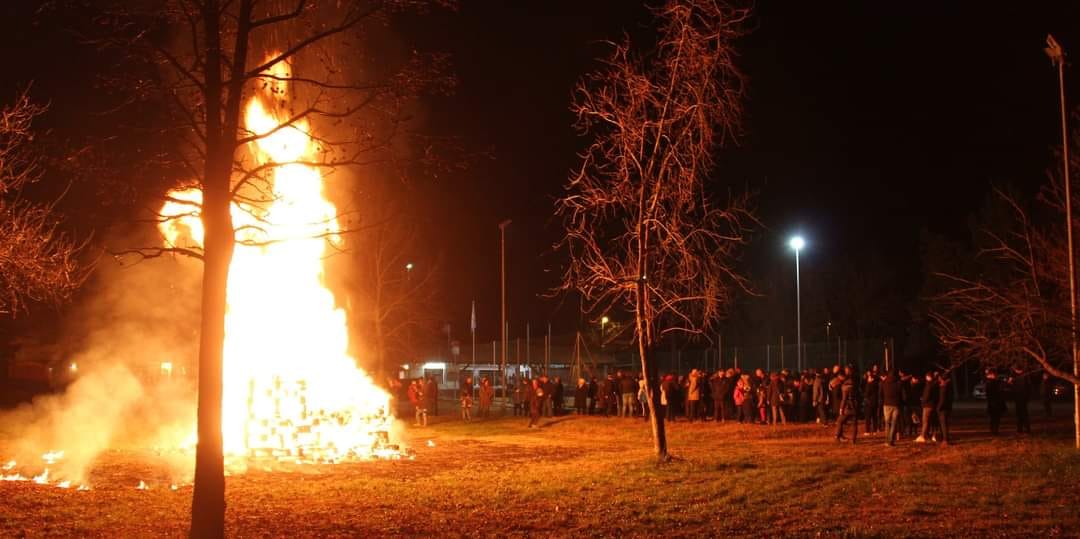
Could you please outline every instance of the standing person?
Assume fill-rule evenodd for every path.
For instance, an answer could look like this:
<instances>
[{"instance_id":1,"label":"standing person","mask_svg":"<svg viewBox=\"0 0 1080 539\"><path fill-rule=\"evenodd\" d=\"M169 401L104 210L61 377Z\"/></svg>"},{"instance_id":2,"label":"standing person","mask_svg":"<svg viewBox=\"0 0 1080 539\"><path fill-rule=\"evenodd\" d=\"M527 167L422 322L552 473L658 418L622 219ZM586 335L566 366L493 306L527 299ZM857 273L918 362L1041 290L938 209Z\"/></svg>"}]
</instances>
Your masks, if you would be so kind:
<instances>
[{"instance_id":1,"label":"standing person","mask_svg":"<svg viewBox=\"0 0 1080 539\"><path fill-rule=\"evenodd\" d=\"M799 422L808 423L814 412L813 401L813 376L811 372L807 372L799 382L799 395L798 399L799 405Z\"/></svg>"},{"instance_id":2,"label":"standing person","mask_svg":"<svg viewBox=\"0 0 1080 539\"><path fill-rule=\"evenodd\" d=\"M618 380L612 375L608 375L609 383L608 387L609 391L608 405L610 409L609 412L610 415L618 415L620 403L620 389L618 385Z\"/></svg>"},{"instance_id":3,"label":"standing person","mask_svg":"<svg viewBox=\"0 0 1080 539\"><path fill-rule=\"evenodd\" d=\"M467 384L463 384L459 389L459 393L460 411L462 420L466 422L470 422L472 418L471 414L471 410L473 403L473 393L471 379L470 377Z\"/></svg>"},{"instance_id":4,"label":"standing person","mask_svg":"<svg viewBox=\"0 0 1080 539\"><path fill-rule=\"evenodd\" d=\"M553 413L556 417L562 415L565 402L564 399L564 393L565 389L560 377L556 376L553 380L553 391L552 395L553 403Z\"/></svg>"},{"instance_id":5,"label":"standing person","mask_svg":"<svg viewBox=\"0 0 1080 539\"><path fill-rule=\"evenodd\" d=\"M628 418L634 416L634 399L638 389L638 384L634 379L623 372L619 370L616 380L618 391L620 397L618 411L618 416Z\"/></svg>"},{"instance_id":6,"label":"standing person","mask_svg":"<svg viewBox=\"0 0 1080 539\"><path fill-rule=\"evenodd\" d=\"M1007 410L1005 391L996 371L992 368L987 368L985 372L985 388L987 403L987 413L989 417L991 435L996 436L999 434L999 428L1002 416Z\"/></svg>"},{"instance_id":7,"label":"standing person","mask_svg":"<svg viewBox=\"0 0 1080 539\"><path fill-rule=\"evenodd\" d=\"M768 399L771 409L770 424L775 425L779 422L786 425L786 417L783 400L785 395L785 390L784 383L778 374L774 373L770 377L770 382L768 388Z\"/></svg>"},{"instance_id":8,"label":"standing person","mask_svg":"<svg viewBox=\"0 0 1080 539\"><path fill-rule=\"evenodd\" d=\"M938 400L936 408L937 412L938 423L941 433L941 444L946 447L950 442L949 431L949 420L951 415L953 400L953 390L948 373L946 372L939 377L939 387Z\"/></svg>"},{"instance_id":9,"label":"standing person","mask_svg":"<svg viewBox=\"0 0 1080 539\"><path fill-rule=\"evenodd\" d=\"M424 388L426 384L421 380L414 380L410 386L409 397L414 406L415 414L415 421L414 426L427 426L427 398L425 394Z\"/></svg>"},{"instance_id":10,"label":"standing person","mask_svg":"<svg viewBox=\"0 0 1080 539\"><path fill-rule=\"evenodd\" d=\"M710 387L713 398L713 418L714 422L724 422L724 402L726 394L726 377L724 371L718 370L710 379Z\"/></svg>"},{"instance_id":11,"label":"standing person","mask_svg":"<svg viewBox=\"0 0 1080 539\"><path fill-rule=\"evenodd\" d=\"M686 413L687 419L692 423L700 413L701 387L701 373L696 368L691 370L688 379Z\"/></svg>"},{"instance_id":12,"label":"standing person","mask_svg":"<svg viewBox=\"0 0 1080 539\"><path fill-rule=\"evenodd\" d=\"M1018 365L1013 368L1013 376L1010 384L1014 400L1014 405L1016 413L1017 427L1018 434L1031 434L1030 421L1028 413L1028 402L1030 399L1030 387L1027 375L1022 370Z\"/></svg>"},{"instance_id":13,"label":"standing person","mask_svg":"<svg viewBox=\"0 0 1080 539\"><path fill-rule=\"evenodd\" d=\"M647 420L649 416L648 393L648 387L646 378L642 375L637 376L638 390L637 397L641 410L641 416Z\"/></svg>"},{"instance_id":14,"label":"standing person","mask_svg":"<svg viewBox=\"0 0 1080 539\"><path fill-rule=\"evenodd\" d=\"M439 416L438 402L439 390L439 386L438 382L433 375L428 375L425 390L425 395L428 400L428 413L435 416Z\"/></svg>"},{"instance_id":15,"label":"standing person","mask_svg":"<svg viewBox=\"0 0 1080 539\"><path fill-rule=\"evenodd\" d=\"M490 411L495 395L495 391L490 379L488 376L484 376L481 380L479 388L479 413L480 417L487 418L490 416Z\"/></svg>"},{"instance_id":16,"label":"standing person","mask_svg":"<svg viewBox=\"0 0 1080 539\"><path fill-rule=\"evenodd\" d=\"M545 398L545 392L540 379L533 379L531 387L527 394L529 409L529 421L528 428L538 428L543 402Z\"/></svg>"},{"instance_id":17,"label":"standing person","mask_svg":"<svg viewBox=\"0 0 1080 539\"><path fill-rule=\"evenodd\" d=\"M839 375L844 371L838 371L839 367L838 365L828 383L828 399L831 409L831 417L835 418L839 417L841 392L841 385L843 381Z\"/></svg>"},{"instance_id":18,"label":"standing person","mask_svg":"<svg viewBox=\"0 0 1080 539\"><path fill-rule=\"evenodd\" d=\"M609 406L608 404L611 396L610 383L610 377L601 377L597 386L597 395L596 402L603 416L608 418L609 414Z\"/></svg>"},{"instance_id":19,"label":"standing person","mask_svg":"<svg viewBox=\"0 0 1080 539\"><path fill-rule=\"evenodd\" d=\"M585 415L587 411L587 404L589 392L589 387L584 378L579 378L574 393L574 402L576 415Z\"/></svg>"},{"instance_id":20,"label":"standing person","mask_svg":"<svg viewBox=\"0 0 1080 539\"><path fill-rule=\"evenodd\" d=\"M596 377L591 375L588 385L588 391L587 395L588 399L588 415L594 415L597 407L598 386Z\"/></svg>"},{"instance_id":21,"label":"standing person","mask_svg":"<svg viewBox=\"0 0 1080 539\"><path fill-rule=\"evenodd\" d=\"M904 385L906 392L904 398L906 409L906 424L908 428L908 436L915 436L919 432L920 426L920 416L921 412L920 399L923 389L920 376L914 375L908 376L908 382Z\"/></svg>"},{"instance_id":22,"label":"standing person","mask_svg":"<svg viewBox=\"0 0 1080 539\"><path fill-rule=\"evenodd\" d=\"M935 372L927 372L925 376L925 382L921 398L921 405L922 411L920 435L915 440L916 443L926 443L928 436L933 441L937 441L936 433L933 428L933 424L935 420L937 405L939 399L940 385L937 381Z\"/></svg>"},{"instance_id":23,"label":"standing person","mask_svg":"<svg viewBox=\"0 0 1080 539\"><path fill-rule=\"evenodd\" d=\"M1049 373L1043 372L1039 391L1044 411L1044 415L1046 419L1052 419L1053 380Z\"/></svg>"},{"instance_id":24,"label":"standing person","mask_svg":"<svg viewBox=\"0 0 1080 539\"><path fill-rule=\"evenodd\" d=\"M515 417L524 416L527 405L527 394L528 388L532 386L530 381L522 377L514 387L511 394L513 405L513 414Z\"/></svg>"},{"instance_id":25,"label":"standing person","mask_svg":"<svg viewBox=\"0 0 1080 539\"><path fill-rule=\"evenodd\" d=\"M827 392L827 384L826 380L827 370L823 368L814 374L812 385L812 402L817 414L817 418L816 422L824 426L828 424L828 416L827 407L828 403Z\"/></svg>"},{"instance_id":26,"label":"standing person","mask_svg":"<svg viewBox=\"0 0 1080 539\"><path fill-rule=\"evenodd\" d=\"M546 417L551 417L553 414L553 409L555 388L553 380L545 374L540 377L541 384L544 392L542 403L542 415Z\"/></svg>"},{"instance_id":27,"label":"standing person","mask_svg":"<svg viewBox=\"0 0 1080 539\"><path fill-rule=\"evenodd\" d=\"M666 421L671 422L675 421L674 404L675 382L673 377L670 373L665 375L661 383L661 404L664 410L664 417Z\"/></svg>"},{"instance_id":28,"label":"standing person","mask_svg":"<svg viewBox=\"0 0 1080 539\"><path fill-rule=\"evenodd\" d=\"M856 391L854 380L848 377L846 373L842 373L838 375L840 381L839 386L839 413L836 423L835 439L839 442L846 441L844 434L845 427L848 421L852 419L852 434L851 441L854 445L857 439L858 423L857 412Z\"/></svg>"},{"instance_id":29,"label":"standing person","mask_svg":"<svg viewBox=\"0 0 1080 539\"><path fill-rule=\"evenodd\" d=\"M760 425L767 425L768 423L767 415L769 403L769 386L767 383L759 384L754 392L754 399L756 403L758 412L758 420Z\"/></svg>"},{"instance_id":30,"label":"standing person","mask_svg":"<svg viewBox=\"0 0 1080 539\"><path fill-rule=\"evenodd\" d=\"M886 444L893 447L899 436L899 424L903 406L902 401L902 384L895 368L889 371L880 383L880 400L883 406L884 420L886 435Z\"/></svg>"},{"instance_id":31,"label":"standing person","mask_svg":"<svg viewBox=\"0 0 1080 539\"><path fill-rule=\"evenodd\" d=\"M880 431L880 425L878 413L879 392L880 392L879 380L875 365L866 375L865 384L863 388L863 399L865 419L865 434L874 434Z\"/></svg>"},{"instance_id":32,"label":"standing person","mask_svg":"<svg viewBox=\"0 0 1080 539\"><path fill-rule=\"evenodd\" d=\"M737 419L740 424L745 422L754 423L754 410L752 389L748 374L744 374L737 381L733 396L733 400L737 410Z\"/></svg>"}]
</instances>

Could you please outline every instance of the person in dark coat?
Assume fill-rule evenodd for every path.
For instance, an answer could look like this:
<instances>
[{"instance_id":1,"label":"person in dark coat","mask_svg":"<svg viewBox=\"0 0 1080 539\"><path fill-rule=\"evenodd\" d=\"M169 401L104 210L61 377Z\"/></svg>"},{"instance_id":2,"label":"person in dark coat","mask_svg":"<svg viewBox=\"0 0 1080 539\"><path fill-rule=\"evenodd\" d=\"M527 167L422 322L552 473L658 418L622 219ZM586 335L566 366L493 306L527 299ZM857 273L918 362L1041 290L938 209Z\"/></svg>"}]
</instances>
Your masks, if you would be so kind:
<instances>
[{"instance_id":1,"label":"person in dark coat","mask_svg":"<svg viewBox=\"0 0 1080 539\"><path fill-rule=\"evenodd\" d=\"M953 388L949 377L947 373L943 373L939 378L939 386L938 399L936 408L939 428L941 432L941 445L946 446L950 443L949 428L949 422L951 414L953 401Z\"/></svg>"},{"instance_id":2,"label":"person in dark coat","mask_svg":"<svg viewBox=\"0 0 1080 539\"><path fill-rule=\"evenodd\" d=\"M817 413L817 423L823 425L827 425L828 421L828 395L827 390L828 386L827 375L827 370L823 368L820 371L814 374L812 385L812 403Z\"/></svg>"},{"instance_id":3,"label":"person in dark coat","mask_svg":"<svg viewBox=\"0 0 1080 539\"><path fill-rule=\"evenodd\" d=\"M987 413L989 418L991 435L996 436L999 434L999 428L1002 416L1006 412L1007 408L1005 391L1002 383L994 369L986 369L985 374L985 390L987 402Z\"/></svg>"},{"instance_id":4,"label":"person in dark coat","mask_svg":"<svg viewBox=\"0 0 1080 539\"><path fill-rule=\"evenodd\" d=\"M545 392L543 385L539 379L533 379L531 388L527 393L530 415L529 428L538 428L541 411L545 397Z\"/></svg>"},{"instance_id":5,"label":"person in dark coat","mask_svg":"<svg viewBox=\"0 0 1080 539\"><path fill-rule=\"evenodd\" d=\"M565 389L560 377L556 376L552 381L553 385L552 398L553 402L552 409L552 414L557 417L563 414L564 402L564 393Z\"/></svg>"},{"instance_id":6,"label":"person in dark coat","mask_svg":"<svg viewBox=\"0 0 1080 539\"><path fill-rule=\"evenodd\" d=\"M842 373L841 371L834 370L833 374L828 383L828 398L831 410L830 411L833 418L837 418L839 416L841 385L843 381L838 375Z\"/></svg>"},{"instance_id":7,"label":"person in dark coat","mask_svg":"<svg viewBox=\"0 0 1080 539\"><path fill-rule=\"evenodd\" d=\"M579 378L574 391L574 405L576 415L585 415L587 412L589 388L589 385L584 378Z\"/></svg>"},{"instance_id":8,"label":"person in dark coat","mask_svg":"<svg viewBox=\"0 0 1080 539\"><path fill-rule=\"evenodd\" d=\"M925 443L928 437L936 442L936 433L933 428L935 420L940 390L940 386L937 380L936 373L928 372L925 377L925 383L921 398L921 405L922 411L920 436L914 441L917 443Z\"/></svg>"},{"instance_id":9,"label":"person in dark coat","mask_svg":"<svg viewBox=\"0 0 1080 539\"><path fill-rule=\"evenodd\" d=\"M798 421L807 423L813 415L812 394L812 375L808 372L799 380L798 393Z\"/></svg>"},{"instance_id":10,"label":"person in dark coat","mask_svg":"<svg viewBox=\"0 0 1080 539\"><path fill-rule=\"evenodd\" d=\"M612 393L610 387L610 382L608 378L603 377L597 382L596 405L604 417L609 417L609 403Z\"/></svg>"},{"instance_id":11,"label":"person in dark coat","mask_svg":"<svg viewBox=\"0 0 1080 539\"><path fill-rule=\"evenodd\" d=\"M906 392L904 396L904 400L906 409L905 414L905 422L909 436L916 436L920 430L920 419L921 411L920 398L923 391L922 378L916 375L912 374L904 385Z\"/></svg>"},{"instance_id":12,"label":"person in dark coat","mask_svg":"<svg viewBox=\"0 0 1080 539\"><path fill-rule=\"evenodd\" d=\"M835 439L839 442L847 440L844 436L845 425L851 420L853 425L851 441L855 443L857 438L858 424L857 414L856 391L854 380L847 378L846 373L840 373L837 377L839 381L839 414L836 423Z\"/></svg>"},{"instance_id":13,"label":"person in dark coat","mask_svg":"<svg viewBox=\"0 0 1080 539\"><path fill-rule=\"evenodd\" d=\"M784 409L786 393L785 383L781 377L774 373L770 378L768 389L768 401L771 409L770 424L775 425L778 423L782 424L786 424L786 414Z\"/></svg>"},{"instance_id":14,"label":"person in dark coat","mask_svg":"<svg viewBox=\"0 0 1080 539\"><path fill-rule=\"evenodd\" d=\"M880 381L880 400L883 404L883 408L887 445L893 446L899 435L899 421L903 407L902 396L902 383L894 368Z\"/></svg>"},{"instance_id":15,"label":"person in dark coat","mask_svg":"<svg viewBox=\"0 0 1080 539\"><path fill-rule=\"evenodd\" d=\"M866 374L865 383L863 387L863 399L865 423L865 432L868 434L874 434L881 430L881 426L879 421L878 410L880 386L880 382L876 370L872 370Z\"/></svg>"},{"instance_id":16,"label":"person in dark coat","mask_svg":"<svg viewBox=\"0 0 1080 539\"><path fill-rule=\"evenodd\" d=\"M638 390L638 383L633 377L629 376L621 371L619 371L616 378L616 383L619 396L618 407L618 416L628 418L634 416L634 400Z\"/></svg>"},{"instance_id":17,"label":"person in dark coat","mask_svg":"<svg viewBox=\"0 0 1080 539\"><path fill-rule=\"evenodd\" d=\"M1017 424L1017 432L1021 434L1030 434L1031 430L1030 425L1030 419L1028 413L1028 402L1030 399L1030 386L1028 378L1019 366L1013 368L1013 376L1010 384L1015 408Z\"/></svg>"},{"instance_id":18,"label":"person in dark coat","mask_svg":"<svg viewBox=\"0 0 1080 539\"><path fill-rule=\"evenodd\" d=\"M723 404L725 391L726 379L724 371L719 370L711 376L709 381L710 393L712 397L713 418L714 422L723 422L724 418L724 408Z\"/></svg>"},{"instance_id":19,"label":"person in dark coat","mask_svg":"<svg viewBox=\"0 0 1080 539\"><path fill-rule=\"evenodd\" d=\"M431 415L438 416L439 412L438 411L438 384L434 377L429 375L425 384L424 393L426 401L426 406L429 414Z\"/></svg>"},{"instance_id":20,"label":"person in dark coat","mask_svg":"<svg viewBox=\"0 0 1080 539\"><path fill-rule=\"evenodd\" d=\"M588 391L587 395L588 399L588 415L594 415L597 407L598 389L597 380L595 376L591 376L588 385Z\"/></svg>"}]
</instances>

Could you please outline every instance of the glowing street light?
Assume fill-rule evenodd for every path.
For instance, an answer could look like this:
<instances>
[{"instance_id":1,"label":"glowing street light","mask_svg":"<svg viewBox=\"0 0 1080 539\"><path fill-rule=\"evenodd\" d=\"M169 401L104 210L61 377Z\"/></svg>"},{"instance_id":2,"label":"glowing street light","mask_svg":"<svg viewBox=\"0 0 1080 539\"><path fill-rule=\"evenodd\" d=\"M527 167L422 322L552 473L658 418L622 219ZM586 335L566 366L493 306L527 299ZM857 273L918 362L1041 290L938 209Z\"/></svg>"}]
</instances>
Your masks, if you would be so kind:
<instances>
[{"instance_id":1,"label":"glowing street light","mask_svg":"<svg viewBox=\"0 0 1080 539\"><path fill-rule=\"evenodd\" d=\"M605 343L604 342L604 331L606 324L610 321L609 317L605 315L601 319L601 335L600 333L601 341L601 348L603 348Z\"/></svg>"},{"instance_id":2,"label":"glowing street light","mask_svg":"<svg viewBox=\"0 0 1080 539\"><path fill-rule=\"evenodd\" d=\"M802 363L801 317L801 299L799 261L799 253L805 246L805 241L801 236L795 235L789 241L789 245L795 252L796 293L797 299L797 367L800 372L803 368Z\"/></svg>"}]
</instances>

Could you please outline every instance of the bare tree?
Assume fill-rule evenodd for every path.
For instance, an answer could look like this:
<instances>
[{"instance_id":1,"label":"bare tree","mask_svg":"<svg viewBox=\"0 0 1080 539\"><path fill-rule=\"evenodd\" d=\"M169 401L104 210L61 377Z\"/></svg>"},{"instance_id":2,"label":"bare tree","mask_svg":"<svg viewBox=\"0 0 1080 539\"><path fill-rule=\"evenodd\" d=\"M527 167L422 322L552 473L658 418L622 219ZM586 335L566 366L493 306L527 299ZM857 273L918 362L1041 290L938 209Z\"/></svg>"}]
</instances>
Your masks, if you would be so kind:
<instances>
[{"instance_id":1,"label":"bare tree","mask_svg":"<svg viewBox=\"0 0 1080 539\"><path fill-rule=\"evenodd\" d=\"M653 347L668 333L697 333L724 314L733 287L746 287L746 281L732 267L739 249L747 240L747 227L755 223L747 194L729 196L724 203L713 202L708 193L716 148L739 132L744 78L735 65L734 40L741 35L750 10L713 0L669 0L653 11L659 26L659 41L654 50L639 56L633 52L629 38L615 44L600 69L586 76L577 87L572 106L579 131L594 138L556 207L566 229L561 244L571 255L563 286L581 291L588 313L620 308L634 314L636 339L647 384L655 453L662 462L669 459L662 415L658 413L659 375Z\"/></svg>"},{"instance_id":2,"label":"bare tree","mask_svg":"<svg viewBox=\"0 0 1080 539\"><path fill-rule=\"evenodd\" d=\"M954 264L952 268L931 270L932 284L927 300L932 328L955 364L972 361L984 365L1038 369L1077 385L1080 379L1072 370L1068 271L1065 232L1059 224L1065 211L1064 191L1061 176L1054 173L1033 204L1025 204L1020 197L998 188L976 231L974 260L968 264ZM1073 158L1069 167L1080 168L1080 160ZM1080 227L1080 217L1074 217L1073 227ZM1073 216L1080 216L1075 199ZM1073 144L1080 140L1078 133L1073 135Z\"/></svg>"},{"instance_id":3,"label":"bare tree","mask_svg":"<svg viewBox=\"0 0 1080 539\"><path fill-rule=\"evenodd\" d=\"M30 302L55 303L66 299L81 283L86 273L79 269L77 258L82 245L59 229L53 205L34 203L20 198L22 188L41 179L43 172L40 155L31 146L34 136L32 125L34 118L45 111L45 107L31 102L27 92L17 95L15 102L0 109L0 313L13 316L26 309Z\"/></svg>"},{"instance_id":4,"label":"bare tree","mask_svg":"<svg viewBox=\"0 0 1080 539\"><path fill-rule=\"evenodd\" d=\"M223 347L225 336L226 286L235 244L260 245L278 240L261 233L259 224L237 228L229 211L241 207L258 224L275 197L272 187L273 170L284 165L300 164L321 169L324 175L339 167L363 167L397 160L412 100L422 91L442 89L453 81L442 72L443 56L414 54L397 69L361 69L349 63L373 54L361 46L372 45L371 35L385 36L385 27L395 12L450 2L435 0L346 0L335 2L308 0L168 0L148 4L118 0L102 18L110 32L101 42L120 48L143 64L129 71L139 74L129 87L133 96L167 105L169 133L184 145L167 159L179 166L190 179L185 186L199 189L200 196L170 199L191 211L154 216L158 221L198 215L204 225L202 246L176 245L128 249L123 252L147 258L175 253L203 260L198 376L197 444L191 530L191 537L221 537L224 533L224 475L222 439ZM253 158L251 145L265 138L297 130L315 138L317 156L267 161ZM246 126L241 113L245 104L257 92L274 96L263 104L285 119L275 126ZM340 211L334 218L349 223L349 216Z\"/></svg>"},{"instance_id":5,"label":"bare tree","mask_svg":"<svg viewBox=\"0 0 1080 539\"><path fill-rule=\"evenodd\" d=\"M347 285L352 303L350 321L359 326L362 342L370 343L380 380L401 363L400 359L415 357L418 352L412 345L424 329L433 326L438 317L431 308L436 302L439 265L435 257L429 255L415 218L384 194L376 195L367 214L373 225L355 235L349 258L352 269ZM423 255L423 263L418 262L418 255Z\"/></svg>"}]
</instances>

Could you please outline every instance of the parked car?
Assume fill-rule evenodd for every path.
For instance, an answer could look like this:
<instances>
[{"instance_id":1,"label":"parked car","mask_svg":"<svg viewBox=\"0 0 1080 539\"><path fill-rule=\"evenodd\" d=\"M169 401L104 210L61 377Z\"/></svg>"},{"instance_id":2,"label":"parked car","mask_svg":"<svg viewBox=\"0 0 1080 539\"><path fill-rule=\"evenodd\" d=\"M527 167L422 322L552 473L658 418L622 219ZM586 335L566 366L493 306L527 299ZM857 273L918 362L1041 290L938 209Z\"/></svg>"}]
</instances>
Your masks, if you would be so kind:
<instances>
[{"instance_id":1,"label":"parked car","mask_svg":"<svg viewBox=\"0 0 1080 539\"><path fill-rule=\"evenodd\" d=\"M973 387L972 394L973 398L982 400L986 399L986 386L985 382L979 382Z\"/></svg>"}]
</instances>

